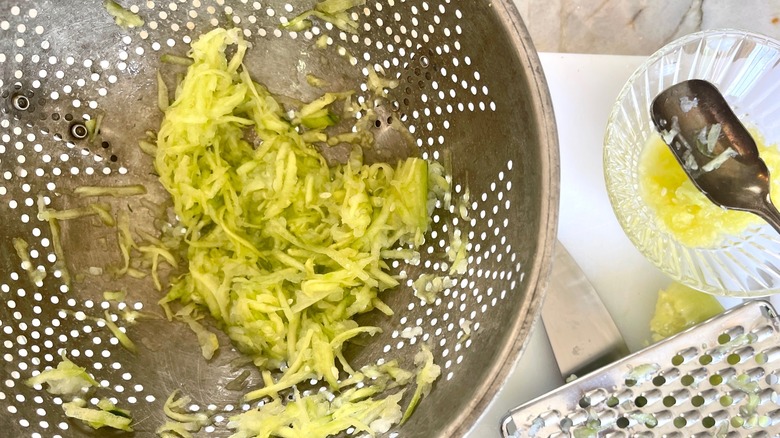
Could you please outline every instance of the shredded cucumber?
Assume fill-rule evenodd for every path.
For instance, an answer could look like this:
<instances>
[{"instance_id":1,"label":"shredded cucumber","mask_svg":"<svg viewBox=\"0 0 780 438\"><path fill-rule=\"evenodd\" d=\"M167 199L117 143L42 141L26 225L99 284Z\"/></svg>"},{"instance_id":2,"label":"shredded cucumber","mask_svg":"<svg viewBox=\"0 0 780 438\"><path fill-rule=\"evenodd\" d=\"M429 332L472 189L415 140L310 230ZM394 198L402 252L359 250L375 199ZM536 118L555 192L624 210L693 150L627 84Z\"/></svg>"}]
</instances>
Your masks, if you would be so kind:
<instances>
[{"instance_id":1,"label":"shredded cucumber","mask_svg":"<svg viewBox=\"0 0 780 438\"><path fill-rule=\"evenodd\" d=\"M125 300L126 296L126 292L122 290L118 291L104 291L103 294L104 299L108 301L113 301L120 302Z\"/></svg>"},{"instance_id":2,"label":"shredded cucumber","mask_svg":"<svg viewBox=\"0 0 780 438\"><path fill-rule=\"evenodd\" d=\"M128 337L126 333L121 330L112 319L111 314L106 310L104 314L106 318L102 321L104 321L107 327L122 346L133 354L137 354L137 348L132 340Z\"/></svg>"},{"instance_id":3,"label":"shredded cucumber","mask_svg":"<svg viewBox=\"0 0 780 438\"><path fill-rule=\"evenodd\" d=\"M81 186L74 189L74 194L80 197L98 197L102 196L121 197L133 196L146 194L147 192L145 186L138 184L133 185L121 186Z\"/></svg>"},{"instance_id":4,"label":"shredded cucumber","mask_svg":"<svg viewBox=\"0 0 780 438\"><path fill-rule=\"evenodd\" d=\"M288 30L299 32L308 29L312 24L309 18L313 16L332 24L341 30L346 32L355 33L358 28L358 23L352 19L350 12L348 10L365 4L365 0L324 0L315 4L313 10L308 10L300 14L282 26Z\"/></svg>"},{"instance_id":5,"label":"shredded cucumber","mask_svg":"<svg viewBox=\"0 0 780 438\"><path fill-rule=\"evenodd\" d=\"M454 280L448 276L441 276L433 274L421 274L413 283L413 288L415 296L427 303L431 304L435 301L438 294L448 288L452 287L456 284Z\"/></svg>"},{"instance_id":6,"label":"shredded cucumber","mask_svg":"<svg viewBox=\"0 0 780 438\"><path fill-rule=\"evenodd\" d=\"M161 183L170 194L186 242L187 272L172 280L169 291L160 302L169 317L184 320L197 335L205 357L210 359L218 346L216 337L197 321L205 310L241 351L249 355L262 372L264 386L244 394L245 400L267 398L259 408L231 418L230 425L236 436L291 436L324 437L350 428L370 434L385 432L404 417L399 403L403 394L400 387L410 384L415 375L392 364L354 371L341 352L345 343L357 337L375 335L380 328L358 325L352 317L376 309L389 315L393 312L378 296L400 282L389 273L389 259L420 257L417 248L423 243L433 205L450 189L440 165L417 158L404 159L396 165L363 163L361 144L370 143L364 130L340 134L326 133L342 118L330 106L341 99L348 117L352 93L329 93L288 112L241 67L248 46L237 29L217 29L198 38L188 56L193 60L167 108L156 139L140 146L153 155ZM415 392L405 413L407 418L441 372L427 347L414 359L418 366ZM310 142L328 143L330 137L351 136L354 147L347 163L330 167ZM130 266L128 254L138 249L121 214L117 226L126 269ZM294 385L313 379L325 381L333 392L299 395ZM170 416L173 421L157 431L163 436L191 430L175 424L183 419ZM278 393L294 389L296 400L285 403ZM346 6L352 2L326 2L321 8ZM243 137L249 129L253 131L253 145ZM230 59L224 53L229 45L236 47Z\"/></svg>"},{"instance_id":7,"label":"shredded cucumber","mask_svg":"<svg viewBox=\"0 0 780 438\"><path fill-rule=\"evenodd\" d=\"M174 55L170 54L163 54L160 58L161 62L178 65L184 66L188 66L192 64L192 60L189 58Z\"/></svg>"},{"instance_id":8,"label":"shredded cucumber","mask_svg":"<svg viewBox=\"0 0 780 438\"><path fill-rule=\"evenodd\" d=\"M368 72L367 85L369 89L373 91L376 96L384 96L388 92L385 90L396 88L400 83L398 79L380 78L376 71L372 68L368 68Z\"/></svg>"},{"instance_id":9,"label":"shredded cucumber","mask_svg":"<svg viewBox=\"0 0 780 438\"><path fill-rule=\"evenodd\" d=\"M414 360L415 364L418 367L415 380L416 387L411 400L404 413L400 423L402 423L408 420L421 400L428 395L434 383L441 374L441 368L433 362L433 354L425 344L421 344L421 351L416 354Z\"/></svg>"},{"instance_id":10,"label":"shredded cucumber","mask_svg":"<svg viewBox=\"0 0 780 438\"><path fill-rule=\"evenodd\" d=\"M86 407L86 402L82 399L92 388L100 386L98 382L86 372L85 368L79 367L63 355L56 368L46 370L35 376L26 380L25 385L34 386L48 384L47 390L50 394L60 396L70 401L61 404L66 416L84 421L91 427L95 429L103 427L109 427L130 432L132 419L129 411L117 408L113 403L106 399L101 399L97 404L97 409Z\"/></svg>"},{"instance_id":11,"label":"shredded cucumber","mask_svg":"<svg viewBox=\"0 0 780 438\"><path fill-rule=\"evenodd\" d=\"M172 421L168 421L165 423L156 430L157 435L162 438L192 438L193 436L192 432L187 429L187 425L177 422Z\"/></svg>"},{"instance_id":12,"label":"shredded cucumber","mask_svg":"<svg viewBox=\"0 0 780 438\"><path fill-rule=\"evenodd\" d=\"M297 437L328 437L353 427L356 434L364 432L370 435L387 432L393 424L398 423L402 417L400 402L404 393L399 387L408 384L413 376L401 368L393 361L383 365L366 367L340 383L338 393L334 394L327 391L321 391L307 395L300 395L296 390L293 400L285 404L276 399L257 408L230 418L228 427L236 431L230 438Z\"/></svg>"},{"instance_id":13,"label":"shredded cucumber","mask_svg":"<svg viewBox=\"0 0 780 438\"><path fill-rule=\"evenodd\" d=\"M192 436L192 433L197 432L203 427L211 423L209 416L205 413L187 411L192 399L187 395L179 397L179 390L174 390L169 396L166 401L163 408L165 415L169 420L157 429L156 433L163 438L170 437L176 437L187 438Z\"/></svg>"},{"instance_id":14,"label":"shredded cucumber","mask_svg":"<svg viewBox=\"0 0 780 438\"><path fill-rule=\"evenodd\" d=\"M310 378L325 379L333 388L338 382L337 360L345 370L350 369L340 352L344 343L359 335L376 333L379 329L359 326L351 317L375 309L391 312L376 294L397 285L381 252L404 245L419 246L428 227L428 162L412 157L394 166L385 164L363 165L361 150L356 146L347 164L331 168L303 135L331 125L327 106L340 96L328 94L296 111L299 120L287 120L280 104L240 66L247 47L238 30L215 29L194 42L190 54L193 61L165 115L158 134L155 161L160 180L172 197L175 211L186 231L188 271L176 280L161 303L196 304L211 314L240 350L252 356L256 365L268 370L285 369L281 377L266 380L266 387L249 393L245 398L276 397L279 392ZM245 129L253 129L261 142L256 148L243 138ZM224 55L227 45L235 45L235 54L230 60Z\"/></svg>"},{"instance_id":15,"label":"shredded cucumber","mask_svg":"<svg viewBox=\"0 0 780 438\"><path fill-rule=\"evenodd\" d=\"M122 27L139 27L144 24L144 20L136 14L124 8L113 0L105 0L104 6L107 11L115 20L116 24Z\"/></svg>"},{"instance_id":16,"label":"shredded cucumber","mask_svg":"<svg viewBox=\"0 0 780 438\"><path fill-rule=\"evenodd\" d=\"M34 266L30 257L29 249L29 245L23 238L14 238L12 241L13 246L17 254L21 261L22 268L26 271L31 282L37 286L41 285L46 276L46 271L42 269L39 269Z\"/></svg>"},{"instance_id":17,"label":"shredded cucumber","mask_svg":"<svg viewBox=\"0 0 780 438\"><path fill-rule=\"evenodd\" d=\"M61 210L56 210L48 209L38 214L39 219L48 221L52 219L57 220L71 220L86 217L98 215L98 212L88 206L84 207Z\"/></svg>"},{"instance_id":18,"label":"shredded cucumber","mask_svg":"<svg viewBox=\"0 0 780 438\"><path fill-rule=\"evenodd\" d=\"M112 227L116 225L116 221L112 213L111 205L100 203L95 203L90 205L90 207L98 216L103 224L107 226Z\"/></svg>"},{"instance_id":19,"label":"shredded cucumber","mask_svg":"<svg viewBox=\"0 0 780 438\"><path fill-rule=\"evenodd\" d=\"M146 154L151 156L155 156L156 154L156 146L154 143L144 140L140 140L138 144L139 144L139 148Z\"/></svg>"},{"instance_id":20,"label":"shredded cucumber","mask_svg":"<svg viewBox=\"0 0 780 438\"><path fill-rule=\"evenodd\" d=\"M88 132L88 137L87 139L89 143L93 143L96 137L100 132L104 115L99 113L96 117L86 121L85 126Z\"/></svg>"},{"instance_id":21,"label":"shredded cucumber","mask_svg":"<svg viewBox=\"0 0 780 438\"><path fill-rule=\"evenodd\" d=\"M87 373L85 368L79 367L63 355L62 360L58 363L56 368L46 370L35 376L25 381L26 385L33 386L45 384L49 385L47 390L50 394L57 395L72 396L80 393L92 387L98 386L98 382L91 376Z\"/></svg>"},{"instance_id":22,"label":"shredded cucumber","mask_svg":"<svg viewBox=\"0 0 780 438\"><path fill-rule=\"evenodd\" d=\"M70 402L63 403L62 405L64 412L67 417L78 419L83 421L93 428L98 429L104 427L108 427L129 432L133 431L131 426L132 420L129 411L118 408L108 400L104 399L100 400L97 405L98 409L88 408L84 400L78 398Z\"/></svg>"},{"instance_id":23,"label":"shredded cucumber","mask_svg":"<svg viewBox=\"0 0 780 438\"><path fill-rule=\"evenodd\" d=\"M323 79L316 76L312 74L307 74L306 76L306 80L309 85L313 87L316 87L321 88L327 85L327 82Z\"/></svg>"},{"instance_id":24,"label":"shredded cucumber","mask_svg":"<svg viewBox=\"0 0 780 438\"><path fill-rule=\"evenodd\" d=\"M157 73L158 97L158 108L164 112L168 107L170 105L168 88L163 79L159 71Z\"/></svg>"},{"instance_id":25,"label":"shredded cucumber","mask_svg":"<svg viewBox=\"0 0 780 438\"><path fill-rule=\"evenodd\" d=\"M219 346L218 340L216 335L208 330L194 318L185 315L182 319L196 335L201 348L203 357L208 360L212 358Z\"/></svg>"}]
</instances>

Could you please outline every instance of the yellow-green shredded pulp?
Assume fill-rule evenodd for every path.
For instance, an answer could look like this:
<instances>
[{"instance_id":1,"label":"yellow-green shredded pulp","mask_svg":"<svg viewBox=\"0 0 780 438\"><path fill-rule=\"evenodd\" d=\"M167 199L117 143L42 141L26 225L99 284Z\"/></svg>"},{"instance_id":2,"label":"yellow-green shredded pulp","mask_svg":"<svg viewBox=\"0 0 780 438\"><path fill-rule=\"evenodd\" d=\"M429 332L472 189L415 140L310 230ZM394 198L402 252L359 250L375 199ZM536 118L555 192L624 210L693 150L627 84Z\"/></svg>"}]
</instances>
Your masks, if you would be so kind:
<instances>
[{"instance_id":1,"label":"yellow-green shredded pulp","mask_svg":"<svg viewBox=\"0 0 780 438\"><path fill-rule=\"evenodd\" d=\"M281 391L310 378L325 379L333 389L338 387L337 360L347 372L353 372L342 356L342 345L358 335L378 333L378 327L361 327L351 318L374 309L392 313L376 294L399 284L388 272L388 262L382 256L401 252L385 251L400 246L420 246L429 223L428 200L428 162L416 157L395 164L363 164L360 149L356 147L347 164L329 167L315 148L304 139L335 122L326 109L333 98L319 99L320 108L301 108L299 116L288 121L281 107L263 86L253 82L241 62L248 47L237 30L215 29L193 43L190 55L193 61L177 89L175 100L166 108L157 139L155 166L161 181L172 197L175 211L186 230L188 271L174 280L162 303L196 304L216 320L241 351L252 356L256 364L265 370L285 370L279 379L265 373L266 386L247 394L247 400L276 395ZM249 143L245 135L251 129L260 141ZM228 59L224 53L227 46L234 45L235 55ZM306 114L314 114L317 120L306 120Z\"/></svg>"}]
</instances>

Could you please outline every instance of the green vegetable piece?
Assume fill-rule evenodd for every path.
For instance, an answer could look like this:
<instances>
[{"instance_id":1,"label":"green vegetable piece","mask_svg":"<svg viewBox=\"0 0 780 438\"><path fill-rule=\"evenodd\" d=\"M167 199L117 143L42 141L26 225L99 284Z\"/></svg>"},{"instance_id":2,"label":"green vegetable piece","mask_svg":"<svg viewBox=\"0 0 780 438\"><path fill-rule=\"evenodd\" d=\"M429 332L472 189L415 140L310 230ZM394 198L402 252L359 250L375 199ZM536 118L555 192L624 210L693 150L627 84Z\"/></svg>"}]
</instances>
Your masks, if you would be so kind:
<instances>
[{"instance_id":1,"label":"green vegetable piece","mask_svg":"<svg viewBox=\"0 0 780 438\"><path fill-rule=\"evenodd\" d=\"M188 424L172 421L167 421L154 432L161 438L192 438L193 436L192 432L188 429L189 425Z\"/></svg>"},{"instance_id":2,"label":"green vegetable piece","mask_svg":"<svg viewBox=\"0 0 780 438\"><path fill-rule=\"evenodd\" d=\"M149 141L144 140L140 140L138 144L139 144L139 147L143 152L152 157L156 155L156 145L153 143Z\"/></svg>"},{"instance_id":3,"label":"green vegetable piece","mask_svg":"<svg viewBox=\"0 0 780 438\"><path fill-rule=\"evenodd\" d=\"M104 321L107 327L111 332L117 339L122 346L133 354L137 354L137 348L130 338L115 324L111 318L111 314L107 311L105 311L105 317Z\"/></svg>"},{"instance_id":4,"label":"green vegetable piece","mask_svg":"<svg viewBox=\"0 0 780 438\"><path fill-rule=\"evenodd\" d=\"M104 398L98 401L97 406L100 409L104 411L109 412L115 415L130 419L132 418L129 410L121 409L117 407L109 400Z\"/></svg>"},{"instance_id":5,"label":"green vegetable piece","mask_svg":"<svg viewBox=\"0 0 780 438\"><path fill-rule=\"evenodd\" d=\"M85 122L85 126L88 132L88 136L87 139L89 143L93 143L95 138L98 133L99 135L104 115L99 113L94 119L91 119Z\"/></svg>"},{"instance_id":6,"label":"green vegetable piece","mask_svg":"<svg viewBox=\"0 0 780 438\"><path fill-rule=\"evenodd\" d=\"M399 85L399 81L396 79L381 78L373 68L369 68L368 71L367 85L369 89L373 91L376 96L383 96L386 94L386 90L395 88Z\"/></svg>"},{"instance_id":7,"label":"green vegetable piece","mask_svg":"<svg viewBox=\"0 0 780 438\"><path fill-rule=\"evenodd\" d=\"M14 238L12 241L13 246L17 254L21 261L22 268L26 271L31 282L36 285L41 285L46 276L46 271L37 269L32 263L29 251L29 245L23 238Z\"/></svg>"},{"instance_id":8,"label":"green vegetable piece","mask_svg":"<svg viewBox=\"0 0 780 438\"><path fill-rule=\"evenodd\" d=\"M89 206L99 217L102 223L106 226L112 227L116 225L116 221L112 214L110 205L103 203L94 203Z\"/></svg>"},{"instance_id":9,"label":"green vegetable piece","mask_svg":"<svg viewBox=\"0 0 780 438\"><path fill-rule=\"evenodd\" d=\"M421 274L413 283L413 288L415 296L427 303L433 303L440 292L455 285L456 284L454 280L447 276L440 276L433 274Z\"/></svg>"},{"instance_id":10,"label":"green vegetable piece","mask_svg":"<svg viewBox=\"0 0 780 438\"><path fill-rule=\"evenodd\" d=\"M346 32L355 33L358 28L358 23L352 19L348 10L365 4L365 0L324 0L315 4L313 9L305 11L281 26L283 28L292 31L302 31L310 28L312 24L309 18L313 16L332 24L341 30Z\"/></svg>"},{"instance_id":11,"label":"green vegetable piece","mask_svg":"<svg viewBox=\"0 0 780 438\"><path fill-rule=\"evenodd\" d=\"M71 209L59 210L47 209L42 212L39 212L38 216L40 219L49 221L53 219L58 221L63 220L71 220L98 215L98 212L90 206L80 207Z\"/></svg>"},{"instance_id":12,"label":"green vegetable piece","mask_svg":"<svg viewBox=\"0 0 780 438\"><path fill-rule=\"evenodd\" d=\"M626 378L626 382L630 381L633 382L631 386L650 380L660 368L660 365L653 363L646 363L648 364L643 364L633 367L627 375Z\"/></svg>"},{"instance_id":13,"label":"green vegetable piece","mask_svg":"<svg viewBox=\"0 0 780 438\"><path fill-rule=\"evenodd\" d=\"M207 414L202 412L192 412L188 409L192 399L188 396L178 397L180 391L177 389L171 393L164 404L163 408L165 415L171 420L156 430L159 435L166 436L165 434L177 433L182 437L191 436L191 432L197 432L203 427L210 424L211 420ZM182 434L183 431L190 433L189 435Z\"/></svg>"},{"instance_id":14,"label":"green vegetable piece","mask_svg":"<svg viewBox=\"0 0 780 438\"><path fill-rule=\"evenodd\" d=\"M407 407L401 420L401 425L408 420L421 400L428 395L432 387L433 383L437 380L441 373L440 367L433 362L433 354L425 344L422 344L421 351L415 355L414 361L418 368L415 381L416 385L415 391Z\"/></svg>"},{"instance_id":15,"label":"green vegetable piece","mask_svg":"<svg viewBox=\"0 0 780 438\"><path fill-rule=\"evenodd\" d=\"M126 292L124 291L104 291L103 296L106 301L113 301L120 302L125 300L126 296Z\"/></svg>"},{"instance_id":16,"label":"green vegetable piece","mask_svg":"<svg viewBox=\"0 0 780 438\"><path fill-rule=\"evenodd\" d=\"M136 14L124 8L116 2L112 0L105 0L104 6L107 11L114 19L117 25L124 27L139 27L144 24L144 20Z\"/></svg>"},{"instance_id":17,"label":"green vegetable piece","mask_svg":"<svg viewBox=\"0 0 780 438\"><path fill-rule=\"evenodd\" d=\"M74 189L74 194L79 197L103 197L107 196L116 197L125 197L143 195L147 193L146 189L143 185L137 184L132 185L118 186L107 187L109 186L81 186Z\"/></svg>"},{"instance_id":18,"label":"green vegetable piece","mask_svg":"<svg viewBox=\"0 0 780 438\"><path fill-rule=\"evenodd\" d=\"M130 260L131 250L136 247L129 226L129 215L126 210L121 210L118 215L117 228L117 241L123 261L123 266L116 271L116 275L120 277L130 273Z\"/></svg>"},{"instance_id":19,"label":"green vegetable piece","mask_svg":"<svg viewBox=\"0 0 780 438\"><path fill-rule=\"evenodd\" d=\"M165 83L159 70L158 71L156 77L157 78L158 94L158 108L163 112L170 106L168 86Z\"/></svg>"},{"instance_id":20,"label":"green vegetable piece","mask_svg":"<svg viewBox=\"0 0 780 438\"><path fill-rule=\"evenodd\" d=\"M321 35L315 42L315 47L319 49L324 49L328 44L328 38L330 38L326 35Z\"/></svg>"},{"instance_id":21,"label":"green vegetable piece","mask_svg":"<svg viewBox=\"0 0 780 438\"><path fill-rule=\"evenodd\" d=\"M306 76L307 83L311 86L320 88L325 86L328 84L325 80L314 75L309 73Z\"/></svg>"},{"instance_id":22,"label":"green vegetable piece","mask_svg":"<svg viewBox=\"0 0 780 438\"><path fill-rule=\"evenodd\" d=\"M312 129L323 129L329 126L332 126L338 123L339 119L338 115L337 115L326 110L321 110L309 116L303 117L301 120L301 124L307 128Z\"/></svg>"},{"instance_id":23,"label":"green vegetable piece","mask_svg":"<svg viewBox=\"0 0 780 438\"><path fill-rule=\"evenodd\" d=\"M130 432L134 431L131 426L132 420L130 416L129 411L118 409L110 402L106 400L101 400L98 404L98 409L87 408L85 400L78 399L63 404L62 406L66 416L80 420L84 422L94 429L99 429L103 427L107 427Z\"/></svg>"},{"instance_id":24,"label":"green vegetable piece","mask_svg":"<svg viewBox=\"0 0 780 438\"><path fill-rule=\"evenodd\" d=\"M194 319L190 317L185 317L184 320L192 331L196 334L199 344L200 344L203 357L207 360L211 359L219 346L218 340L216 335L205 328L204 326Z\"/></svg>"},{"instance_id":25,"label":"green vegetable piece","mask_svg":"<svg viewBox=\"0 0 780 438\"><path fill-rule=\"evenodd\" d=\"M63 355L62 359L54 369L49 369L25 381L28 386L43 385L44 383L48 385L47 392L54 395L72 396L80 393L90 388L99 386L98 382L87 373L85 368L80 367L76 365Z\"/></svg>"},{"instance_id":26,"label":"green vegetable piece","mask_svg":"<svg viewBox=\"0 0 780 438\"><path fill-rule=\"evenodd\" d=\"M366 1L364 0L324 0L317 3L314 7L315 9L324 13L334 15L348 10L355 7L364 5Z\"/></svg>"},{"instance_id":27,"label":"green vegetable piece","mask_svg":"<svg viewBox=\"0 0 780 438\"><path fill-rule=\"evenodd\" d=\"M160 58L161 62L171 64L183 66L191 66L194 61L190 58L179 56L168 54L163 54Z\"/></svg>"},{"instance_id":28,"label":"green vegetable piece","mask_svg":"<svg viewBox=\"0 0 780 438\"><path fill-rule=\"evenodd\" d=\"M319 392L302 397L296 391L292 401L285 404L276 399L257 408L229 418L228 428L235 430L232 438L244 438L282 436L297 436L311 438L324 438L335 435L354 427L356 436L363 432L373 436L386 432L401 419L400 401L404 393L400 391L382 398L373 397L387 389L387 382L379 381L360 388L351 388L335 396L326 392Z\"/></svg>"},{"instance_id":29,"label":"green vegetable piece","mask_svg":"<svg viewBox=\"0 0 780 438\"><path fill-rule=\"evenodd\" d=\"M312 22L308 19L311 15L311 11L307 11L290 20L286 23L282 24L281 27L287 30L298 32L308 29L312 26Z\"/></svg>"}]
</instances>

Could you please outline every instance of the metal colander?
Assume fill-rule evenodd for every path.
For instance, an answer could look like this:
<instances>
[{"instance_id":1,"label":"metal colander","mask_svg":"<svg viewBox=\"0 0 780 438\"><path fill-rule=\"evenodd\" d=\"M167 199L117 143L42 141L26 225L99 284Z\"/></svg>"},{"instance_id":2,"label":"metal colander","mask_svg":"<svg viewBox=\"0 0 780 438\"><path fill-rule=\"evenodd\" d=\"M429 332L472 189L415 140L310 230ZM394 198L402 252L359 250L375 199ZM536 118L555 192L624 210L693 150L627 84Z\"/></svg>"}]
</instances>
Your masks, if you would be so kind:
<instances>
[{"instance_id":1,"label":"metal colander","mask_svg":"<svg viewBox=\"0 0 780 438\"><path fill-rule=\"evenodd\" d=\"M203 360L195 336L182 324L164 320L151 279L112 279L107 268L120 262L116 230L91 217L60 222L64 260L57 260L50 226L37 217L39 198L55 209L77 208L88 203L73 195L74 188L85 185L145 184L146 196L100 200L130 213L134 229L158 233L152 206L164 204L168 196L154 177L151 159L140 151L137 141L159 125L156 76L159 69L172 78L176 70L161 64L162 54L185 56L191 41L216 26L239 26L253 46L245 59L249 72L274 93L307 102L324 91L307 85L307 73L327 80L327 91L355 90L362 100L373 101L367 82L368 69L399 82L376 111L386 115L373 128L378 139L394 121L405 124L425 157L451 157L455 198L470 190L469 221L460 220L458 212L437 208L419 265L398 264L394 269L408 272L409 282L384 296L396 316L365 315L366 320L385 329L366 345L349 348L347 355L357 366L395 357L408 367L421 342L430 344L443 374L407 424L388 435L408 437L449 437L463 435L490 401L525 342L539 304L554 235L557 209L557 149L550 103L541 69L522 22L510 1L370 0L352 13L360 28L354 35L317 20L309 30L290 33L279 26L312 6L313 2L196 0L122 1L122 5L144 18L144 26L126 29L115 24L100 1L0 1L0 216L3 220L0 236L0 432L3 436L66 437L105 435L63 415L62 399L23 384L34 372L56 366L63 350L74 363L86 367L100 384L91 403L105 396L133 412L135 436L150 436L166 420L161 406L175 388L193 399L190 410L210 413L213 420L198 436L228 436L227 418L255 405L240 402L243 391L227 389L229 381L249 373L244 383L247 389L263 385L258 372L243 362L223 336L220 353L210 361ZM469 237L468 272L427 305L412 295L411 280L423 272L446 274L447 235L456 228ZM128 352L106 326L106 314L137 343L138 354ZM122 289L128 293L123 302L105 301L103 292ZM91 139L84 123L102 118L100 132ZM122 316L130 308L147 316L130 325ZM29 245L21 259L12 243L18 237ZM70 288L62 279L64 261L73 279ZM314 46L325 35L325 48Z\"/></svg>"}]
</instances>

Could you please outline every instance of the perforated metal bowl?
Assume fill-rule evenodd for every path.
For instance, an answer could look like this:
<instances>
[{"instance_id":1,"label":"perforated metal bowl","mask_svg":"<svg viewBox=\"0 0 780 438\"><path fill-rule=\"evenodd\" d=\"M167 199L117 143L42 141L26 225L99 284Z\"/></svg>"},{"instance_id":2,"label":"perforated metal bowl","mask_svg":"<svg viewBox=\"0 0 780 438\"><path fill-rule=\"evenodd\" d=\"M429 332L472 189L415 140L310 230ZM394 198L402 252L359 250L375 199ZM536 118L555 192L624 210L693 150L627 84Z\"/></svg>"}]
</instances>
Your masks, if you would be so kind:
<instances>
[{"instance_id":1,"label":"perforated metal bowl","mask_svg":"<svg viewBox=\"0 0 780 438\"><path fill-rule=\"evenodd\" d=\"M225 384L250 369L249 387L262 385L256 370L233 362L239 356L222 337L222 351L209 363L202 358L196 340L185 326L163 320L150 279L115 281L99 272L119 261L115 229L98 225L95 217L62 222L62 243L73 286L67 287L60 276L49 226L36 215L39 195L58 210L84 204L71 193L76 186L144 183L150 192L141 198L106 199L116 208L131 209L133 226L154 233L157 228L147 206L167 199L152 172L152 161L138 149L137 140L160 124L155 77L163 54L186 55L189 42L216 26L238 26L253 45L245 61L250 72L272 92L307 101L323 91L307 86L306 73L328 80L327 90L356 90L366 101L371 99L366 82L367 68L400 81L382 110L406 124L423 154L437 158L450 154L456 194L471 190L470 223L458 223L457 214L437 208L420 266L398 265L413 277L422 272L444 272L448 229L461 228L469 236L469 271L429 306L416 299L407 283L384 297L396 312L394 318L366 317L386 330L367 345L350 349L349 355L357 366L383 358L398 358L408 366L421 341L431 345L443 375L408 423L390 435L409 437L452 437L464 434L482 412L525 343L540 302L555 230L558 194L557 144L549 97L539 63L525 29L511 1L370 0L352 15L360 24L357 34L348 34L320 21L302 33L283 31L279 25L311 6L313 2L190 0L120 2L146 20L139 29L117 27L99 0L81 2L12 0L0 2L0 240L0 434L4 436L68 437L104 435L64 416L58 398L23 384L33 372L57 365L61 351L92 373L101 384L98 393L133 411L135 436L151 436L164 420L162 403L177 388L193 398L192 410L209 411L214 421L199 436L227 436L227 417L252 406L240 402L242 392L227 390ZM122 348L101 319L106 311L117 316L130 307L153 316L133 325L117 320L139 347L137 356ZM80 139L84 122L102 115L102 130L94 140ZM30 266L22 262L11 244L18 237L29 243ZM121 304L104 301L103 291L126 289L127 299ZM40 287L31 282L27 267L47 274ZM409 339L400 335L406 328L422 327L422 334ZM319 49L313 43L326 34L327 47Z\"/></svg>"}]
</instances>

